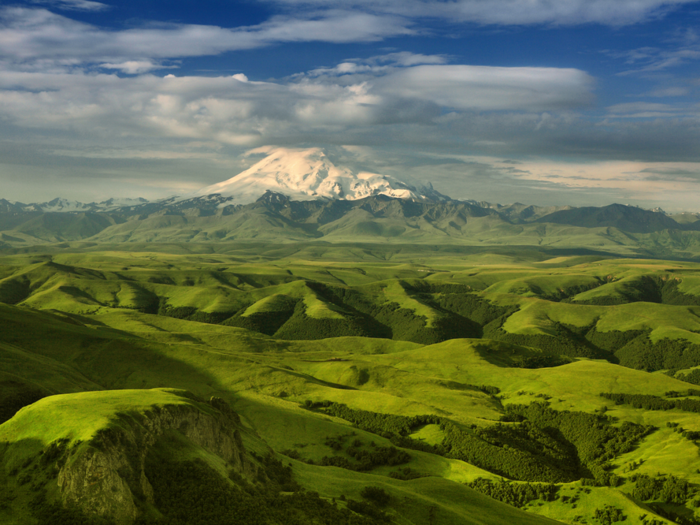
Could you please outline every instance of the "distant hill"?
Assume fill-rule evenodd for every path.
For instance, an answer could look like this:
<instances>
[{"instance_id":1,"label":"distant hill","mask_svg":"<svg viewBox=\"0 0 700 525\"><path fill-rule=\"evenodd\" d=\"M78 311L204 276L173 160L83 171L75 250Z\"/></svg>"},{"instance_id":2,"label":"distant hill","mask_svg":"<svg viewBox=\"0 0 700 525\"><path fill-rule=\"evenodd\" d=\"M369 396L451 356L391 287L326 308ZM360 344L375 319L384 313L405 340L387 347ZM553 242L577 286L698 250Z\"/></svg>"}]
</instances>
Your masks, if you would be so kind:
<instances>
[{"instance_id":1,"label":"distant hill","mask_svg":"<svg viewBox=\"0 0 700 525\"><path fill-rule=\"evenodd\" d=\"M372 243L495 246L532 246L574 250L590 250L616 255L689 259L700 258L700 221L679 223L665 213L617 204L603 207L539 207L518 203L506 206L484 202L454 200L447 198L398 198L382 194L356 199L338 199L324 198L299 200L279 192L267 191L254 202L240 205L231 195L211 194L184 199L175 197L154 202L132 201L118 208L114 201L105 201L105 206L90 205L95 211L53 211L61 201L47 207L0 201L0 238L5 244L5 250L48 243L87 241L99 243L160 243L267 242L280 243L318 241L333 243ZM63 209L73 209L67 203Z\"/></svg>"},{"instance_id":2,"label":"distant hill","mask_svg":"<svg viewBox=\"0 0 700 525\"><path fill-rule=\"evenodd\" d=\"M632 206L616 204L602 207L583 207L557 211L539 218L536 222L563 224L587 228L612 227L631 233L647 233L670 229L688 229L688 227L680 224L670 217L662 213L646 210Z\"/></svg>"},{"instance_id":3,"label":"distant hill","mask_svg":"<svg viewBox=\"0 0 700 525\"><path fill-rule=\"evenodd\" d=\"M531 222L542 217L558 211L572 209L572 206L539 206L517 203L506 205L483 203L481 206L496 210L502 216L514 223L520 223Z\"/></svg>"}]
</instances>

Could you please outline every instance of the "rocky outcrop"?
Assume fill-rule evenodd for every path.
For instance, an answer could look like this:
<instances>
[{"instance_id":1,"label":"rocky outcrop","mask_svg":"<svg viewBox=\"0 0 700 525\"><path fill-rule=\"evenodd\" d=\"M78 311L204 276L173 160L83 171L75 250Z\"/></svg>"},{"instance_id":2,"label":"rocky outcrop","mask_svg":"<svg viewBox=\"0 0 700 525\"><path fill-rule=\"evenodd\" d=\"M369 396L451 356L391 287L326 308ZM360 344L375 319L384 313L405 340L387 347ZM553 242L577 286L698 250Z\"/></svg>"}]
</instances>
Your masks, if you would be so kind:
<instances>
[{"instance_id":1,"label":"rocky outcrop","mask_svg":"<svg viewBox=\"0 0 700 525\"><path fill-rule=\"evenodd\" d=\"M247 462L239 429L240 421L237 414L221 399L213 398L207 403L199 403L155 406L143 414L121 414L109 427L99 431L90 442L80 444L72 448L62 460L58 475L58 483L63 504L77 507L91 515L109 516L120 524L130 524L139 516L140 502L153 503L153 490L145 473L145 460L150 449L168 433L177 432L195 445L199 446L227 461L233 469L244 472L251 468Z\"/></svg>"}]
</instances>

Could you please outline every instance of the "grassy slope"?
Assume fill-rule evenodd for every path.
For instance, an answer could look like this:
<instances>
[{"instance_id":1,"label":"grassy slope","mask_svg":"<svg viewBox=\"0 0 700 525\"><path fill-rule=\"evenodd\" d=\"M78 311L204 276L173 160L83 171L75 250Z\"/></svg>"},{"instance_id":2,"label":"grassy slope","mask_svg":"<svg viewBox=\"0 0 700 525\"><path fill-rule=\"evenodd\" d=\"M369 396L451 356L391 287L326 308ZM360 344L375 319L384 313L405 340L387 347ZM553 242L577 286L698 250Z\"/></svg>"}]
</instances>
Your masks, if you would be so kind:
<instances>
[{"instance_id":1,"label":"grassy slope","mask_svg":"<svg viewBox=\"0 0 700 525\"><path fill-rule=\"evenodd\" d=\"M237 397L235 408L243 414L246 420L269 444L278 449L288 448L290 443L300 445L305 456L316 459L331 452L322 444L325 437L350 432L346 423L339 421L334 422L299 409L295 403L252 393L279 382L279 377L257 369L257 374L252 378L252 372L257 368L249 368L241 371L250 381L241 397ZM458 374L452 369L450 375L439 373L443 370L468 365L470 372L476 369L479 362L484 369L492 372L469 378L493 381L498 376L504 384L509 378L503 376L504 370L489 364L465 351L464 342L454 341L452 351L459 350L459 357L447 355L438 348L430 348L421 354L432 357L431 361L441 363L440 368L431 371L438 377L454 377ZM489 475L457 460L448 460L430 455L412 452L414 458L409 465L420 472L459 482ZM338 473L339 478L330 484L327 470L317 467L311 470L324 471L309 478L309 486L331 496L338 487L350 494L359 491L364 484L378 482L373 478L371 482L365 475L349 473L345 471L331 470ZM534 384L547 383L550 387L541 391L556 392L556 379L532 376L519 378L518 385L532 388ZM348 394L340 400L363 407L377 410L383 404L374 395L375 404L368 406L367 398L354 396L352 391L341 391ZM448 514L454 511L451 507L461 507L464 511L464 489L459 499L444 498L440 511ZM298 397L303 398L314 392L318 392L318 386L305 382L296 384L305 391ZM379 444L385 443L382 438L357 431L361 438L375 441ZM380 357L388 360L394 358L402 363L406 362L405 356L395 353ZM422 371L424 367L421 355L417 354L411 358ZM240 365L229 363L230 370L221 370L221 376L226 376L234 369L239 369ZM384 480L380 484L403 486L404 482ZM667 388L669 384L677 386L673 380L663 377L666 382L659 389ZM394 405L387 408L396 413L402 413L401 406ZM199 366L210 368L211 364L202 359ZM329 392L338 391L325 389L320 397L327 398ZM310 467L304 467L300 469L301 479L306 480L303 473ZM531 374L544 374L544 371L525 371ZM221 367L225 362L219 361L213 368ZM424 398L427 392L421 390L418 395ZM470 411L463 403L459 406L465 411ZM420 496L413 504L417 505L424 496ZM98 410L95 421L103 416ZM561 373L561 382L569 374ZM620 383L619 378L615 377L609 380ZM359 481L350 482L355 476ZM433 482L428 487L437 487ZM608 501L606 496L599 501ZM419 350L408 351L416 354ZM510 374L514 370L506 370ZM377 471L375 475L383 472Z\"/></svg>"},{"instance_id":2,"label":"grassy slope","mask_svg":"<svg viewBox=\"0 0 700 525\"><path fill-rule=\"evenodd\" d=\"M114 390L57 395L47 397L19 411L11 420L0 426L0 444L10 444L3 457L6 461L4 467L6 472L22 463L26 458L33 455L51 443L60 439L68 439L70 443L89 441L97 431L118 424L120 415L132 413L140 413L154 406L173 405L196 405L191 400L167 389L141 390Z\"/></svg>"},{"instance_id":3,"label":"grassy slope","mask_svg":"<svg viewBox=\"0 0 700 525\"><path fill-rule=\"evenodd\" d=\"M75 392L100 389L99 385L89 380L69 366L52 359L34 353L6 343L0 343L0 384L7 386L14 385L21 385L28 389L40 391L44 395L67 392Z\"/></svg>"},{"instance_id":4,"label":"grassy slope","mask_svg":"<svg viewBox=\"0 0 700 525\"><path fill-rule=\"evenodd\" d=\"M170 405L199 405L171 390L157 389L153 390L123 390L51 396L23 409L10 421L0 427L0 446L4 446L3 474L17 467L51 443L61 439L69 439L69 444L89 441L97 431L120 424L121 418L145 412L155 406ZM429 523L429 515L440 516L441 523L505 523L542 524L554 522L526 514L492 500L458 484L439 478L414 482L406 482L349 472L343 469L315 467L294 461L297 478L308 488L318 490L328 497L339 497L343 495L360 499L359 493L368 484L384 487L398 504L393 506L398 515L395 523ZM11 518L0 509L0 516L5 515L9 523L31 523L22 510L13 505L8 509L15 512ZM12 486L17 503L27 498L20 487ZM444 469L435 469L441 474L450 468L445 459ZM190 450L187 457L203 456ZM214 463L215 458L203 458ZM475 517L477 508L479 518Z\"/></svg>"},{"instance_id":5,"label":"grassy slope","mask_svg":"<svg viewBox=\"0 0 700 525\"><path fill-rule=\"evenodd\" d=\"M558 523L546 518L541 521L539 516L523 514L515 509L473 491L461 485L439 478L431 477L408 481L393 480L389 478L372 476L370 483L391 493L402 516L396 520L397 525L406 525L420 523L439 523L449 525L491 525L551 523ZM359 499L359 494L368 482L368 476L332 467L314 468L296 463L298 479L306 485L313 487L321 487L325 493L333 497L345 494Z\"/></svg>"},{"instance_id":6,"label":"grassy slope","mask_svg":"<svg viewBox=\"0 0 700 525\"><path fill-rule=\"evenodd\" d=\"M216 413L210 406L192 400L188 392L171 389L140 389L136 390L111 390L95 392L85 392L50 396L22 409L9 421L0 426L0 484L3 488L3 503L0 507L0 522L15 525L33 525L38 522L30 510L38 492L44 491L50 499L58 490L53 462L44 460L46 452L59 443L75 457L95 445L90 441L101 431L116 428L132 432L155 407L187 405L205 413ZM201 459L226 477L225 460L196 445L181 435L172 432L167 435L179 441L178 454L182 459ZM30 484L21 478L32 480ZM12 474L18 470L21 475Z\"/></svg>"},{"instance_id":7,"label":"grassy slope","mask_svg":"<svg viewBox=\"0 0 700 525\"><path fill-rule=\"evenodd\" d=\"M0 304L2 358L26 363L26 377L53 393L102 388L183 387L202 395L221 395L233 403L248 425L278 451L297 445L304 458L317 459L333 452L323 443L326 437L351 431L346 422L299 409L303 400L334 400L362 410L409 415L436 413L462 423L486 425L500 416L497 402L480 392L450 388L450 383L498 386L503 404L529 402L539 394L550 396L553 409L594 411L609 403L598 395L602 392L657 394L689 386L661 374L649 374L598 361L578 361L565 366L533 370L498 367L484 358L485 352L496 356L517 350L508 345L477 340L452 340L429 346L397 341L351 337L316 341L279 341L243 329L188 321L100 305L89 315L68 315ZM61 255L61 263L82 264L81 272L51 268L40 262L27 269L17 257L0 274L5 280L36 271L46 278L39 290L58 272L75 284L88 281L102 293L126 273L143 289L184 288L177 296L203 305L208 293L192 294L192 289L210 290L225 287L228 294L251 293L260 310L279 293L311 298L303 281L278 282L303 276L327 282L350 281L356 286L389 279L427 277L429 282L462 282L503 304L517 303L522 309L507 322L542 330L552 321L583 325L598 318L599 326L642 323L657 330L676 322L679 330L693 328L693 308L642 303L604 307L557 303L527 296L535 287L550 292L566 287L572 270L588 284L599 277L669 270L677 265L649 262L588 261L571 270L571 259L557 260L547 265L498 265L461 267L453 260L445 271L387 262L353 267L297 263L290 273L269 262L261 267L219 256L206 257L185 255L165 258L152 254L129 258L113 254ZM644 472L670 472L698 483L698 464L696 447L664 427L669 419L690 430L699 430L695 414L648 412L624 406L610 406L609 414L630 421L656 425L663 428L646 438L640 447L617 461L621 473L628 462L645 458ZM386 478L387 467L367 475L294 463L298 477L323 494L333 495L336 485L355 491L371 481L411 494L415 487L423 487L410 497L426 510L432 491L455 495L436 503L447 516L458 516L464 488L431 478L406 483ZM458 483L488 474L462 462L412 451L411 468ZM407 294L398 281L388 281L392 299L417 308L426 306ZM569 521L575 514L554 505L538 507L537 511ZM601 489L590 505L620 500L615 490ZM48 303L73 313L77 300L65 298ZM523 298L509 289L521 280L528 291ZM148 283L151 277L170 277L174 284ZM386 443L381 438L355 430L363 439ZM182 286L186 279L200 282L195 286ZM224 274L228 285L211 276Z\"/></svg>"}]
</instances>

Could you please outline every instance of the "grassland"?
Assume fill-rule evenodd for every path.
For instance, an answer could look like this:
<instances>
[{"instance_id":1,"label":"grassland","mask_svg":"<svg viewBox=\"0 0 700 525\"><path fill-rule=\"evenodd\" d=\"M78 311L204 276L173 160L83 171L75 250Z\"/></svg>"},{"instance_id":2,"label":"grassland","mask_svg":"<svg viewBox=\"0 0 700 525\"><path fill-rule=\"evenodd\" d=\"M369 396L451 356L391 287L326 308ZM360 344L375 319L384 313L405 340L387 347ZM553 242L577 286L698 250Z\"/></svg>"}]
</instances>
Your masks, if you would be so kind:
<instances>
[{"instance_id":1,"label":"grassland","mask_svg":"<svg viewBox=\"0 0 700 525\"><path fill-rule=\"evenodd\" d=\"M31 485L19 485L15 464L62 439L86 441L98 430L114 425L115 415L168 403L194 403L170 389L183 389L202 399L221 397L240 415L243 444L260 456L270 453L292 467L294 480L326 501L361 500L365 486L382 487L391 497L385 513L396 524L465 523L603 523L608 508L611 516L626 516L626 523L697 523L700 457L694 432L700 432L697 413L647 410L610 402L602 393L666 396L695 387L684 381L700 364L700 265L691 262L611 258L593 254L566 255L531 249L426 249L360 245L220 246L161 245L125 250L117 245L79 246L13 253L0 258L0 410L1 481L17 501L0 503L0 522L37 524L30 507ZM478 479L507 480L515 486L547 482L538 472L561 474L556 500L533 499L518 510L467 487ZM658 492L640 500L639 475L668 480L672 476L690 484L681 498ZM515 418L528 405L552 409L548 422L533 416ZM221 461L193 448L186 458L202 457L212 469L224 472ZM401 461L393 465L378 454L363 463L373 450L393 455ZM17 443L30 443L35 447L20 455ZM593 449L617 442L604 453Z\"/></svg>"}]
</instances>

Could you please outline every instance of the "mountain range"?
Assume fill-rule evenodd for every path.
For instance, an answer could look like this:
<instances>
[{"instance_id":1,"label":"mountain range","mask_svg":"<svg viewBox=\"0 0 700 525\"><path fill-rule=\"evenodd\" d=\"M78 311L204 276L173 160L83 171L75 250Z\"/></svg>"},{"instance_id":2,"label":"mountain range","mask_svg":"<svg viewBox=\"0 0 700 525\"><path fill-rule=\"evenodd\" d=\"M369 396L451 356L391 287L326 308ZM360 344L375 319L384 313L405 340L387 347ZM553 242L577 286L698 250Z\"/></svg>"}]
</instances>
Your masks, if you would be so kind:
<instances>
[{"instance_id":1,"label":"mountain range","mask_svg":"<svg viewBox=\"0 0 700 525\"><path fill-rule=\"evenodd\" d=\"M58 198L45 203L26 204L0 199L0 247L12 249L48 243L86 241L101 243L128 242L297 242L301 241L486 245L548 246L600 250L622 255L692 259L700 256L700 218L693 214L682 214L677 221L660 210L655 211L619 204L600 207L540 206L521 204L502 205L472 200L455 200L436 191L429 185L410 184L391 177L338 166L319 148L299 150L272 148L265 150L267 156L236 176L188 195L153 201L142 199L116 199L86 204Z\"/></svg>"}]
</instances>

